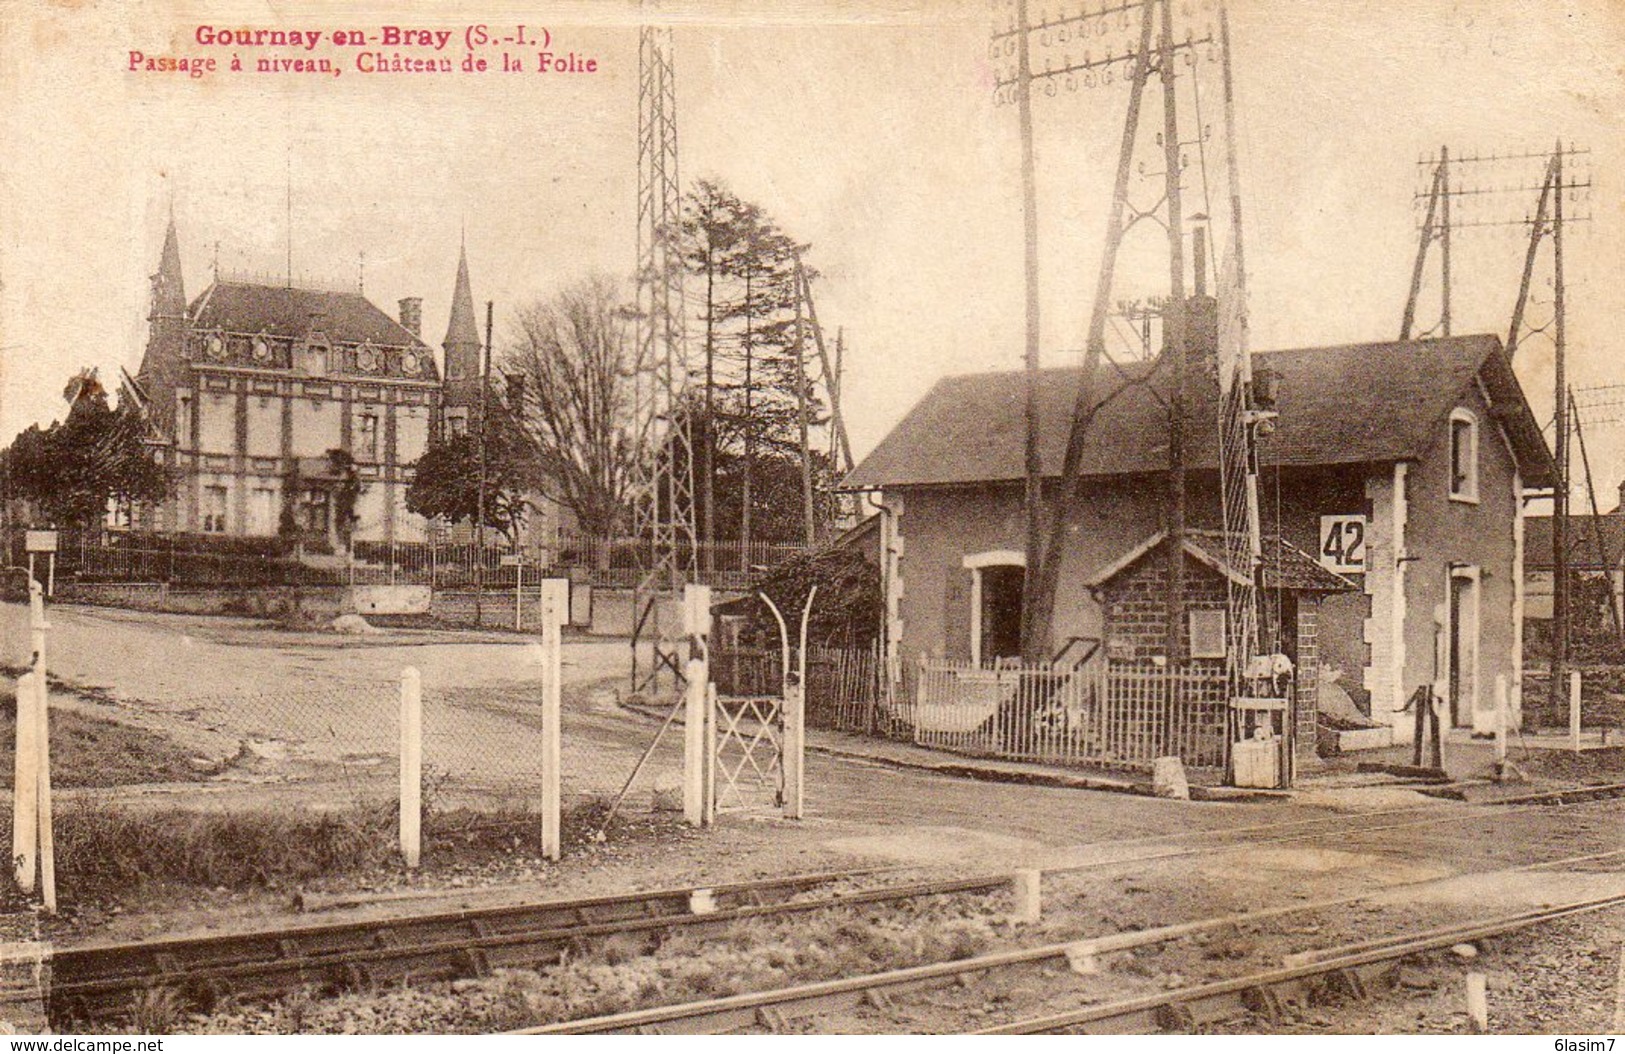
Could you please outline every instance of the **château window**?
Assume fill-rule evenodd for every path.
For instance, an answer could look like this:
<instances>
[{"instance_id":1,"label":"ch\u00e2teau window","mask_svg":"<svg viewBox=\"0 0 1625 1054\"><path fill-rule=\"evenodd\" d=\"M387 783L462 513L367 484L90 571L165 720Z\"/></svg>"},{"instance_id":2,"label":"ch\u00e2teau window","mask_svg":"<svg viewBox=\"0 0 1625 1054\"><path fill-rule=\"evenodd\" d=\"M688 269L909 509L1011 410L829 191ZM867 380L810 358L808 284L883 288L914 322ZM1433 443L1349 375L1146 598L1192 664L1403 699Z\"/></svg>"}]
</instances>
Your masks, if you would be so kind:
<instances>
[{"instance_id":1,"label":"ch\u00e2teau window","mask_svg":"<svg viewBox=\"0 0 1625 1054\"><path fill-rule=\"evenodd\" d=\"M226 529L227 487L212 485L205 487L203 492L202 531L210 533L223 533Z\"/></svg>"},{"instance_id":2,"label":"ch\u00e2teau window","mask_svg":"<svg viewBox=\"0 0 1625 1054\"><path fill-rule=\"evenodd\" d=\"M369 413L359 415L356 449L357 456L364 461L376 461L378 452L378 415Z\"/></svg>"},{"instance_id":3,"label":"ch\u00e2teau window","mask_svg":"<svg viewBox=\"0 0 1625 1054\"><path fill-rule=\"evenodd\" d=\"M1452 412L1450 419L1450 497L1454 500L1477 503L1478 499L1478 459L1477 418L1467 409L1458 409Z\"/></svg>"}]
</instances>

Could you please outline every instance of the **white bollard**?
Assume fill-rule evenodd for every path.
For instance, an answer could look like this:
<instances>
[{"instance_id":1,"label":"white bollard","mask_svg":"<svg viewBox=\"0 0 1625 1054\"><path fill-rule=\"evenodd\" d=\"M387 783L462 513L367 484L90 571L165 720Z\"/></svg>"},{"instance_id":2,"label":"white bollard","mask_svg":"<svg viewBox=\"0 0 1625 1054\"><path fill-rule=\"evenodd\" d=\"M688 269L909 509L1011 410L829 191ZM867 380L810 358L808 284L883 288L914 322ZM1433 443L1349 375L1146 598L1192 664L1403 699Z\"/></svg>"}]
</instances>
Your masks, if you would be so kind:
<instances>
[{"instance_id":1,"label":"white bollard","mask_svg":"<svg viewBox=\"0 0 1625 1054\"><path fill-rule=\"evenodd\" d=\"M36 739L39 753L38 770L38 845L41 892L44 909L51 914L56 914L57 905L54 863L54 828L50 757L49 704L48 681L43 675L43 663L35 681L35 689L38 695L36 710L37 728Z\"/></svg>"},{"instance_id":2,"label":"white bollard","mask_svg":"<svg viewBox=\"0 0 1625 1054\"><path fill-rule=\"evenodd\" d=\"M1510 711L1509 706L1509 693L1506 675L1498 674L1495 681L1495 704L1496 708L1495 729L1495 755L1497 763L1503 763L1507 760Z\"/></svg>"},{"instance_id":3,"label":"white bollard","mask_svg":"<svg viewBox=\"0 0 1625 1054\"><path fill-rule=\"evenodd\" d=\"M569 583L567 579L549 578L543 580L541 587L542 650L543 672L542 743L542 803L543 853L549 860L558 861L561 855L561 773L562 717L561 710L562 646L562 627L568 619Z\"/></svg>"},{"instance_id":4,"label":"white bollard","mask_svg":"<svg viewBox=\"0 0 1625 1054\"><path fill-rule=\"evenodd\" d=\"M1571 745L1573 752L1578 753L1581 749L1581 694L1582 682L1580 670L1571 671L1570 678L1569 705L1569 716Z\"/></svg>"},{"instance_id":5,"label":"white bollard","mask_svg":"<svg viewBox=\"0 0 1625 1054\"><path fill-rule=\"evenodd\" d=\"M13 821L13 855L16 884L22 892L31 893L35 886L36 866L39 773L38 768L39 753L37 741L38 722L36 713L39 697L35 684L35 674L31 673L19 678L16 688L14 812Z\"/></svg>"},{"instance_id":6,"label":"white bollard","mask_svg":"<svg viewBox=\"0 0 1625 1054\"><path fill-rule=\"evenodd\" d=\"M1487 1007L1487 979L1485 974L1478 972L1469 972L1466 978L1466 994L1468 1018L1471 1031L1477 1034L1485 1034L1488 1030Z\"/></svg>"},{"instance_id":7,"label":"white bollard","mask_svg":"<svg viewBox=\"0 0 1625 1054\"><path fill-rule=\"evenodd\" d=\"M400 693L400 849L407 868L418 868L421 856L422 786L422 724L421 675L415 667L407 667L402 671Z\"/></svg>"},{"instance_id":8,"label":"white bollard","mask_svg":"<svg viewBox=\"0 0 1625 1054\"><path fill-rule=\"evenodd\" d=\"M1012 872L1012 903L1011 921L1015 923L1028 924L1036 924L1041 919L1041 871L1037 869L1023 868Z\"/></svg>"}]
</instances>

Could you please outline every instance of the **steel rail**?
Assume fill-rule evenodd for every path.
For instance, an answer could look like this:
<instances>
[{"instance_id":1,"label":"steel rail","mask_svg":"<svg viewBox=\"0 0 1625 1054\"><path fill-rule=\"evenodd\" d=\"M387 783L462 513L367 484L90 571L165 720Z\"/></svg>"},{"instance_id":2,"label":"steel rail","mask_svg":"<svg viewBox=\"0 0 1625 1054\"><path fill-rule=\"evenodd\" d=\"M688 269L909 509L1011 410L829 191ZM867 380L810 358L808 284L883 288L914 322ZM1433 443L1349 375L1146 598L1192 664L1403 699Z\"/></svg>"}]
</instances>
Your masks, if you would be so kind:
<instances>
[{"instance_id":1,"label":"steel rail","mask_svg":"<svg viewBox=\"0 0 1625 1054\"><path fill-rule=\"evenodd\" d=\"M86 946L59 951L53 956L50 1004L53 1019L78 1019L127 1009L132 996L147 989L173 989L191 1004L207 1006L227 995L240 999L267 998L310 987L331 991L396 981L428 981L484 975L501 966L533 966L556 959L566 950L616 934L642 933L937 895L992 892L1010 885L1009 875L987 875L851 890L805 899L787 899L813 888L865 875L860 871L813 874L781 879L494 908L422 914L258 932Z\"/></svg>"},{"instance_id":2,"label":"steel rail","mask_svg":"<svg viewBox=\"0 0 1625 1054\"><path fill-rule=\"evenodd\" d=\"M788 1019L851 1009L862 1005L890 1008L892 996L1010 967L1038 965L1054 961L1080 965L1101 954L1169 941L1194 934L1287 914L1310 912L1378 898L1399 889L1441 885L1467 876L1455 875L1392 885L1379 890L1312 903L1294 904L1179 923L1151 930L1123 932L857 976L810 983L771 990L573 1020L516 1030L514 1034L584 1034L717 1033L758 1026L779 1031ZM1422 940L1448 945L1475 938L1460 926L1420 934L1408 933L1326 952L1333 957L1322 964L1327 972L1348 967L1346 960L1356 953L1381 957L1397 948L1392 957L1411 953L1403 950ZM1511 929L1571 914L1625 903L1625 893L1496 920L1490 925ZM1625 850L1532 863L1477 875L1508 874L1625 855ZM1182 1002L1178 992L1161 995L1162 1002ZM1237 991L1248 991L1266 982L1243 984ZM1079 1012L1086 1016L1106 1007ZM1070 1021L1074 1015L1052 1015Z\"/></svg>"},{"instance_id":3,"label":"steel rail","mask_svg":"<svg viewBox=\"0 0 1625 1054\"><path fill-rule=\"evenodd\" d=\"M1313 988L1333 977L1341 988L1358 996L1366 991L1365 977L1353 973L1364 968L1384 965L1418 953L1495 936L1581 914L1625 906L1625 893L1569 903L1546 909L1429 931L1420 935L1400 935L1385 943L1366 942L1341 948L1327 949L1314 961L1119 1002L1008 1023L973 1033L980 1035L1034 1034L1069 1031L1107 1034L1137 1034L1169 1030L1192 1031L1206 1023L1232 1018L1245 1011L1258 1010L1275 1017L1285 995L1307 996Z\"/></svg>"}]
</instances>

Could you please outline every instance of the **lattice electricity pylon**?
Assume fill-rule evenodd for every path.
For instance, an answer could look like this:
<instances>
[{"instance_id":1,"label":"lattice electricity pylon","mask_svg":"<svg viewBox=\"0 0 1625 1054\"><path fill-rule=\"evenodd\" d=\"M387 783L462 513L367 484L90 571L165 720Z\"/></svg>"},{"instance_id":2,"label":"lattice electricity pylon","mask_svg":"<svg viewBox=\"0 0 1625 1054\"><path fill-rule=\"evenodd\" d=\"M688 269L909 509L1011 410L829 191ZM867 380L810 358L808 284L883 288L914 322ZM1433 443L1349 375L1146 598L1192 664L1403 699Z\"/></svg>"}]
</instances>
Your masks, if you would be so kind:
<instances>
[{"instance_id":1,"label":"lattice electricity pylon","mask_svg":"<svg viewBox=\"0 0 1625 1054\"><path fill-rule=\"evenodd\" d=\"M694 576L695 554L693 458L687 397L689 384L681 246L681 186L679 178L672 41L670 28L643 26L639 35L639 138L636 402L642 449L633 490L633 531L640 557L640 591L675 590Z\"/></svg>"},{"instance_id":2,"label":"lattice electricity pylon","mask_svg":"<svg viewBox=\"0 0 1625 1054\"><path fill-rule=\"evenodd\" d=\"M1167 552L1168 653L1173 658L1184 654L1185 438L1192 370L1188 368L1189 323L1185 269L1185 189L1201 193L1204 212L1211 212L1206 151L1211 129L1202 118L1199 67L1204 58L1216 66L1221 57L1223 9L1212 3L1181 3L1180 18L1194 24L1177 26L1173 0L1109 0L1031 17L1028 0L1010 0L1000 6L990 47L995 102L1019 107L1027 250L1027 464L1028 580L1023 615L1024 653L1050 634L1059 572L1076 507L1086 434L1106 394L1098 390L1119 251L1127 233L1146 220L1167 236L1168 297L1158 317L1165 357L1172 367L1169 388L1169 480ZM1032 146L1033 98L1124 85L1128 99L1078 396L1073 408L1056 509L1044 517L1037 444L1038 279L1036 184ZM1145 136L1140 111L1153 73L1157 76L1163 113L1159 131ZM1130 177L1137 173L1152 191L1137 204ZM1190 115L1181 118L1181 93L1189 92ZM1143 144L1149 156L1136 162L1136 149ZM1238 466L1246 445L1235 446Z\"/></svg>"}]
</instances>

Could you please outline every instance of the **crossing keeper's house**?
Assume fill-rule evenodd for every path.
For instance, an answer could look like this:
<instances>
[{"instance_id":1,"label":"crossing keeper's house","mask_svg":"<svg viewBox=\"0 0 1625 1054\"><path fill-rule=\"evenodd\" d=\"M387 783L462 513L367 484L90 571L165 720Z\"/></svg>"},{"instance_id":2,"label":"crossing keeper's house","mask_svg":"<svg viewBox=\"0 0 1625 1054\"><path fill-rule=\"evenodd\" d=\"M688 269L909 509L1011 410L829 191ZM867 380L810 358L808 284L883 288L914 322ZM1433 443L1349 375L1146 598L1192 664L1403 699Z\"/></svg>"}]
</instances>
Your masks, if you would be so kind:
<instances>
[{"instance_id":1,"label":"crossing keeper's house","mask_svg":"<svg viewBox=\"0 0 1625 1054\"><path fill-rule=\"evenodd\" d=\"M1420 685L1438 685L1453 727L1492 728L1496 678L1505 677L1517 708L1521 672L1525 493L1554 484L1555 464L1499 339L1481 335L1256 353L1255 388L1280 416L1259 442L1259 505L1265 543L1298 550L1354 586L1320 597L1313 670L1300 671L1300 683L1338 682L1375 725L1393 730L1372 739L1409 739L1405 702ZM885 646L895 674L928 662L989 665L1016 650L1023 574L1024 376L1013 372L943 378L849 476L844 487L874 493L884 508L881 544L886 603ZM1103 579L1167 526L1168 371L1156 360L1104 369L1095 391L1110 393L1086 438L1081 514L1072 526L1057 595L1054 637L1057 652L1110 648ZM1187 428L1189 526L1219 528L1216 385L1201 364L1212 344L1193 350L1196 384ZM1043 370L1038 430L1042 464L1052 487L1060 470L1080 370ZM1300 725L1315 700L1313 689L1297 700Z\"/></svg>"}]
</instances>

